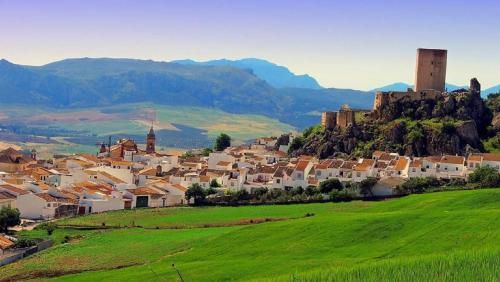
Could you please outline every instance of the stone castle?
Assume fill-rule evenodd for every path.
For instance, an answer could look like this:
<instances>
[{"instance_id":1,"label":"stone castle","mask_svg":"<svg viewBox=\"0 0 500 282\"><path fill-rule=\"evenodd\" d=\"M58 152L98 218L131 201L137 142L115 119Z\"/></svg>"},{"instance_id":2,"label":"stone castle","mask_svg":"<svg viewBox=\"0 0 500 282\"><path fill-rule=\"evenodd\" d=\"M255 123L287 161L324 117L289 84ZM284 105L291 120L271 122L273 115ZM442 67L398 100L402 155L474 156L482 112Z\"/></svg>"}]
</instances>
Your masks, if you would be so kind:
<instances>
[{"instance_id":1,"label":"stone castle","mask_svg":"<svg viewBox=\"0 0 500 282\"><path fill-rule=\"evenodd\" d=\"M416 101L430 99L437 99L446 91L445 87L447 56L447 50L435 49L427 49L419 48L417 51L415 75L415 90L410 88L406 91L399 91L377 92L375 96L372 114L376 115L385 106L391 103L402 100ZM326 129L332 129L336 127L344 128L348 126L356 124L355 117L355 111L345 105L337 112L323 112L321 118L322 126Z\"/></svg>"},{"instance_id":2,"label":"stone castle","mask_svg":"<svg viewBox=\"0 0 500 282\"><path fill-rule=\"evenodd\" d=\"M348 105L343 105L338 112L322 112L321 122L322 126L327 129L332 129L336 127L344 128L350 125L355 125L355 110L350 109Z\"/></svg>"},{"instance_id":3,"label":"stone castle","mask_svg":"<svg viewBox=\"0 0 500 282\"><path fill-rule=\"evenodd\" d=\"M404 92L399 91L377 92L375 95L373 110L378 111L384 106L393 102L405 99L412 101L438 98L445 90L446 69L447 57L447 50L433 49L425 49L419 48L417 50L417 54L415 76L415 90L411 89Z\"/></svg>"}]
</instances>

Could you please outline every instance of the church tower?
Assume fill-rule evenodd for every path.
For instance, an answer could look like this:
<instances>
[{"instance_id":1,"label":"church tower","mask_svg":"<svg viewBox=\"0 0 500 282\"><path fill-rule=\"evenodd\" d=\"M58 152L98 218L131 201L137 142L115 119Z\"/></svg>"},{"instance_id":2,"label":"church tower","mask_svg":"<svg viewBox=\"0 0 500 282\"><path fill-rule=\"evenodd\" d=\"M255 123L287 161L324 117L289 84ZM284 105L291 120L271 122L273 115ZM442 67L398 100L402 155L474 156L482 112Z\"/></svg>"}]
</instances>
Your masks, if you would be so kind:
<instances>
[{"instance_id":1,"label":"church tower","mask_svg":"<svg viewBox=\"0 0 500 282\"><path fill-rule=\"evenodd\" d=\"M148 134L147 133L146 144L146 152L149 154L155 153L155 134L153 128L153 126L152 125Z\"/></svg>"}]
</instances>

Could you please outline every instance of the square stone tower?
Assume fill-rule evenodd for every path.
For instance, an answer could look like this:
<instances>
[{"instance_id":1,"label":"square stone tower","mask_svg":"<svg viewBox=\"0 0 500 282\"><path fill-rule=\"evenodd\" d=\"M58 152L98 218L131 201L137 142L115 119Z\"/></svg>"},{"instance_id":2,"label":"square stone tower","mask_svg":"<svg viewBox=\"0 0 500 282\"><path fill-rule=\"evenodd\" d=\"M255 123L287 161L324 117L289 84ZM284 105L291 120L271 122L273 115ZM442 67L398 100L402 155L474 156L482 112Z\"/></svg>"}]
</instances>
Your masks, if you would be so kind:
<instances>
[{"instance_id":1,"label":"square stone tower","mask_svg":"<svg viewBox=\"0 0 500 282\"><path fill-rule=\"evenodd\" d=\"M435 49L425 49L419 48L417 50L417 54L415 78L415 92L419 92L423 90L427 90L431 89L443 92L445 91L446 72L447 56L447 50Z\"/></svg>"}]
</instances>

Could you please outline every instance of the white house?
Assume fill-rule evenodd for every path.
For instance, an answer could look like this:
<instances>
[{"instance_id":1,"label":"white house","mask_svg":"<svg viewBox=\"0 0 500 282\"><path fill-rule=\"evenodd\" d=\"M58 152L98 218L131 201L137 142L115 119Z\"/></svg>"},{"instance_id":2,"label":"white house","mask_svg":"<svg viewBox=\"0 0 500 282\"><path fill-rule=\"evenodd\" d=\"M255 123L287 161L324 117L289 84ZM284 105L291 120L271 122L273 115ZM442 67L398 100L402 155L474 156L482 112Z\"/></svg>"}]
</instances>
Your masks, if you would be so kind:
<instances>
[{"instance_id":1,"label":"white house","mask_svg":"<svg viewBox=\"0 0 500 282\"><path fill-rule=\"evenodd\" d=\"M29 193L27 194L19 195L17 199L17 208L19 209L22 218L35 219L50 219L76 215L78 206L78 204L71 199L54 197L48 193L36 193L38 194Z\"/></svg>"}]
</instances>

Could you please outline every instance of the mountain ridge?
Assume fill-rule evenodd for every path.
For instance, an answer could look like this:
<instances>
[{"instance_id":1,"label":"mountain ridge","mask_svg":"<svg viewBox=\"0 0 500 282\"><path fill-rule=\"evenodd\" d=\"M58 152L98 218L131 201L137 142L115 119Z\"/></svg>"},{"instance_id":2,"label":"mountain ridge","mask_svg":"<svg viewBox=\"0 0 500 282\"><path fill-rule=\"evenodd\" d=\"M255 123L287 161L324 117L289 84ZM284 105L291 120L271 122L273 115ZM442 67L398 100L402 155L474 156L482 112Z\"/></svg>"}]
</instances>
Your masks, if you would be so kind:
<instances>
[{"instance_id":1,"label":"mountain ridge","mask_svg":"<svg viewBox=\"0 0 500 282\"><path fill-rule=\"evenodd\" d=\"M124 103L151 102L160 104L198 106L220 109L230 113L259 114L277 118L281 121L302 128L318 121L318 117L310 114L312 112L335 110L346 102L356 108L371 108L373 93L354 90L330 88L326 89L275 88L255 75L251 70L224 65L216 66L185 65L166 62L128 59L94 58L74 58L59 61L38 67L17 65L4 60L0 64L0 103L35 103L46 106L57 107L86 107L101 106Z\"/></svg>"},{"instance_id":2,"label":"mountain ridge","mask_svg":"<svg viewBox=\"0 0 500 282\"><path fill-rule=\"evenodd\" d=\"M297 75L289 70L288 68L262 59L254 58L245 58L243 59L232 60L226 59L219 59L199 62L189 59L171 61L172 63L194 65L214 65L218 66L223 65L227 65L239 68L252 70L256 76L264 80L274 87L279 88L285 88L290 87L294 88L317 89L315 90L324 88L312 77L306 74L301 75Z\"/></svg>"}]
</instances>

